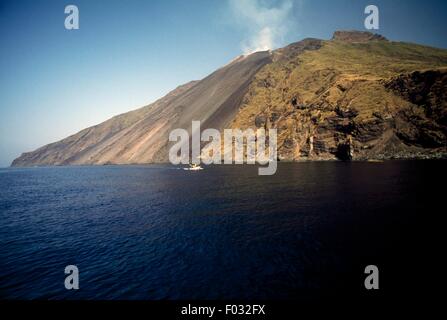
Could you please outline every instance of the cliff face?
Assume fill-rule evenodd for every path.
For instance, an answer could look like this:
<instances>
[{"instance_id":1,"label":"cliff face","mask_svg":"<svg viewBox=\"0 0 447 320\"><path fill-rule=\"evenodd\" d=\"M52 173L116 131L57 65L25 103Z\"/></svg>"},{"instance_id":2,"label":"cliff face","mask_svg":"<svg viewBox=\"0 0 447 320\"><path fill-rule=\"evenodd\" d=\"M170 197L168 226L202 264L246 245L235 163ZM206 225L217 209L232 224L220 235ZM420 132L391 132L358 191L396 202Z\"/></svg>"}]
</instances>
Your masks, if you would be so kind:
<instances>
[{"instance_id":1,"label":"cliff face","mask_svg":"<svg viewBox=\"0 0 447 320\"><path fill-rule=\"evenodd\" d=\"M307 39L271 52L262 52L239 57L201 81L194 81L179 87L153 104L115 117L99 125L85 129L67 138L22 155L13 162L14 166L165 162L168 158L168 134L175 128L190 128L192 120L202 120L202 128L278 128L278 158L286 160L423 158L446 157L447 117L446 95L447 83L447 51L413 44L387 41L384 37L365 32L336 32L332 40Z\"/></svg>"},{"instance_id":2,"label":"cliff face","mask_svg":"<svg viewBox=\"0 0 447 320\"><path fill-rule=\"evenodd\" d=\"M336 32L331 41L305 40L274 52L271 64L264 67L256 76L232 124L234 128L278 128L278 153L281 160L375 159L444 157L446 153L446 128L447 51L411 44L391 42L380 36L362 32Z\"/></svg>"}]
</instances>

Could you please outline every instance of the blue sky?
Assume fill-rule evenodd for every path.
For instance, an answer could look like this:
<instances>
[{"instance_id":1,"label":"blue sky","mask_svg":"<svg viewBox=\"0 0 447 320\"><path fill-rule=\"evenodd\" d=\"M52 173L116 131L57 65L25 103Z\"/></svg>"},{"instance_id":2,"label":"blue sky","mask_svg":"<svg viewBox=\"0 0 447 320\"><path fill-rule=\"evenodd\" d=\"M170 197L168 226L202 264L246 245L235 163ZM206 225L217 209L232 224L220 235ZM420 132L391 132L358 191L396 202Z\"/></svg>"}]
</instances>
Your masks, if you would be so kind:
<instances>
[{"instance_id":1,"label":"blue sky","mask_svg":"<svg viewBox=\"0 0 447 320\"><path fill-rule=\"evenodd\" d=\"M276 0L187 0L131 0L121 1L87 0L54 1L56 0L0 1L0 166L7 166L21 153L61 139L86 127L97 124L113 116L145 105L164 95L177 86L194 79L202 78L254 45L259 39L259 30L268 26L272 31L269 45L277 47L308 37L328 39L335 30L346 29L363 30L364 9L367 4L376 4L380 11L380 33L393 40L406 41L447 48L447 18L447 2L399 0L388 1L336 0ZM68 31L64 27L64 7L69 4L77 5L80 12L80 29Z\"/></svg>"}]
</instances>

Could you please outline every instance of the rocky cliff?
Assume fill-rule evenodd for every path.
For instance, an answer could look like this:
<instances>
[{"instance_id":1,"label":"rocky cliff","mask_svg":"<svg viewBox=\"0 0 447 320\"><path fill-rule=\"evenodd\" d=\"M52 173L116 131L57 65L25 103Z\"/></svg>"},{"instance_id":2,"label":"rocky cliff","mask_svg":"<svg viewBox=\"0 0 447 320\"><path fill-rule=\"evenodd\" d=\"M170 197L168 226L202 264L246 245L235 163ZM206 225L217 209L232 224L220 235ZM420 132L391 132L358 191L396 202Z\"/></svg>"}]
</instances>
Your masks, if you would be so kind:
<instances>
[{"instance_id":1,"label":"rocky cliff","mask_svg":"<svg viewBox=\"0 0 447 320\"><path fill-rule=\"evenodd\" d=\"M306 39L272 52L260 52L247 56L241 56L204 79L184 84L151 105L117 116L99 125L85 129L67 138L22 155L13 162L14 166L89 164L118 164L164 162L168 159L168 134L174 128L190 128L192 120L202 120L202 128L209 127L220 129L227 127L242 128L278 128L278 156L283 160L373 159L446 157L447 153L447 108L446 104L447 72L447 50L406 43L389 41L382 36L364 32L338 31L331 40Z\"/></svg>"},{"instance_id":2,"label":"rocky cliff","mask_svg":"<svg viewBox=\"0 0 447 320\"><path fill-rule=\"evenodd\" d=\"M447 110L446 99L447 51L412 44L389 41L381 36L363 32L336 32L330 41L307 39L274 52L272 58L272 63L266 66L256 75L232 124L236 128L261 127L278 129L279 158L284 160L373 159L446 157L446 114Z\"/></svg>"}]
</instances>

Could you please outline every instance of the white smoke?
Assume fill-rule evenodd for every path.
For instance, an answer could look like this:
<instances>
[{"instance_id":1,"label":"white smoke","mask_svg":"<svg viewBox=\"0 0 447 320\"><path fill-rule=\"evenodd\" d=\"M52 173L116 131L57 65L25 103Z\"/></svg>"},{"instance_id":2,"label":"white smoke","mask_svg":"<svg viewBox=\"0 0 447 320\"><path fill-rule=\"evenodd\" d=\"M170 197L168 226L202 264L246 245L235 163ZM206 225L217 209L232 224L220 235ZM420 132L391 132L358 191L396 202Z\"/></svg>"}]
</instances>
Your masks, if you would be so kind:
<instances>
[{"instance_id":1,"label":"white smoke","mask_svg":"<svg viewBox=\"0 0 447 320\"><path fill-rule=\"evenodd\" d=\"M244 40L242 47L244 54L249 54L258 51L264 51L273 49L278 47L289 30L292 23L292 16L293 2L290 0L271 1L261 0L229 0L230 7L237 24L243 28L248 35L248 39Z\"/></svg>"}]
</instances>

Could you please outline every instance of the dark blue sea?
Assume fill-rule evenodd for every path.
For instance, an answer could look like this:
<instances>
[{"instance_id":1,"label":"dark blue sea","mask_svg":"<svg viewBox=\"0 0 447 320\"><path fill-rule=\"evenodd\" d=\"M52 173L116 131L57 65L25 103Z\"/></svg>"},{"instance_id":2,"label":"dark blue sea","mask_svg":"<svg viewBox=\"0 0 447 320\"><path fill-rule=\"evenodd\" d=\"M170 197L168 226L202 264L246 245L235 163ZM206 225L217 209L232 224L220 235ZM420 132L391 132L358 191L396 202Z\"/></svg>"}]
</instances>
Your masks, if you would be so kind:
<instances>
[{"instance_id":1,"label":"dark blue sea","mask_svg":"<svg viewBox=\"0 0 447 320\"><path fill-rule=\"evenodd\" d=\"M196 172L185 171L170 165L25 168L0 169L0 298L7 299L136 299L148 300L171 299L317 299L324 295L364 294L364 268L371 263L379 267L381 291L394 292L410 281L413 285L424 282L420 272L408 281L409 270L433 263L427 247L431 240L426 228L436 224L443 209L436 209L445 201L446 161L389 161L384 163L339 162L280 163L276 174L272 176L257 176L257 166L212 166ZM66 265L77 265L80 275L80 290L66 290L64 286Z\"/></svg>"}]
</instances>

